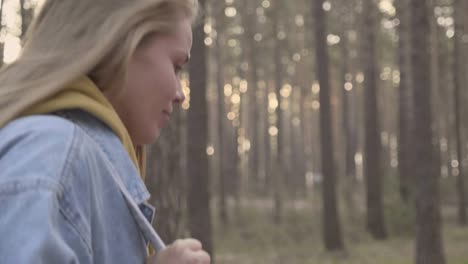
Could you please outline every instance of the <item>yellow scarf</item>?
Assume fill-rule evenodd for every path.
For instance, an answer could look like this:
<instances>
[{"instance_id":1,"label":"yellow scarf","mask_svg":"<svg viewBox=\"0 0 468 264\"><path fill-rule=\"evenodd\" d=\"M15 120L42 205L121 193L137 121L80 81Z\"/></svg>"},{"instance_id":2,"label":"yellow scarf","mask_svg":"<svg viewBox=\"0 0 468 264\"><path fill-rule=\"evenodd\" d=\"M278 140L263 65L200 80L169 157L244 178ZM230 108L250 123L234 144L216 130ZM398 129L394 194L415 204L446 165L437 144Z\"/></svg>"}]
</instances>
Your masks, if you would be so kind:
<instances>
[{"instance_id":1,"label":"yellow scarf","mask_svg":"<svg viewBox=\"0 0 468 264\"><path fill-rule=\"evenodd\" d=\"M94 83L88 77L83 77L68 85L66 89L33 106L22 113L21 116L37 114L46 114L61 110L74 109L80 109L91 114L109 126L120 139L141 176L143 178L145 173L144 170L145 164L144 150L142 146L138 146L135 148L130 137L129 133L111 104Z\"/></svg>"}]
</instances>

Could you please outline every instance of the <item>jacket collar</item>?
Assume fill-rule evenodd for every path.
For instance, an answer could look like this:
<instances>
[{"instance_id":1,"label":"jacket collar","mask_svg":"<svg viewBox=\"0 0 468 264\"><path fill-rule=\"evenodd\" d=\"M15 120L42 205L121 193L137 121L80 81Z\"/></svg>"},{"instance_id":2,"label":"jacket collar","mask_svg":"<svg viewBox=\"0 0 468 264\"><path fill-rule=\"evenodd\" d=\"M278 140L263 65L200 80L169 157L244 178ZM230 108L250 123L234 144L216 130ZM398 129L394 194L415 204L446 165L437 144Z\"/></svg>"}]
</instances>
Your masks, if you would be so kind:
<instances>
[{"instance_id":1,"label":"jacket collar","mask_svg":"<svg viewBox=\"0 0 468 264\"><path fill-rule=\"evenodd\" d=\"M150 195L135 165L130 158L122 143L113 130L104 123L92 115L82 110L67 110L56 113L58 115L68 119L77 125L100 146L101 149L105 154L115 169L115 173L120 179L133 200L138 204L142 203L149 199Z\"/></svg>"}]
</instances>

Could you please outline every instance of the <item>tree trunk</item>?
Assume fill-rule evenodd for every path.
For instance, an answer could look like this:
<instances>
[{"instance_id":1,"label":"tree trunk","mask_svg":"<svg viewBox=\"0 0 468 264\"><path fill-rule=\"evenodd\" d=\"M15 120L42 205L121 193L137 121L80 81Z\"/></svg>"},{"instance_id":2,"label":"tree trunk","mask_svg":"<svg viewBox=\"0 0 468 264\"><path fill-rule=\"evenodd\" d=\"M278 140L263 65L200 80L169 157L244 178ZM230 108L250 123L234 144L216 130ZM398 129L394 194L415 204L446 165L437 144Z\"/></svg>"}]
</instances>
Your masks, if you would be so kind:
<instances>
[{"instance_id":1,"label":"tree trunk","mask_svg":"<svg viewBox=\"0 0 468 264\"><path fill-rule=\"evenodd\" d=\"M377 12L374 0L364 0L364 8L365 30L363 39L366 43L365 47L365 79L364 83L365 95L365 136L364 167L364 173L366 181L367 205L367 228L374 238L379 239L386 239L387 235L384 222L383 199L383 189L381 165L381 154L380 131L378 119L377 95L378 85L378 68L376 49L376 27L377 23L376 18Z\"/></svg>"},{"instance_id":2,"label":"tree trunk","mask_svg":"<svg viewBox=\"0 0 468 264\"><path fill-rule=\"evenodd\" d=\"M283 156L283 139L284 141L283 132L283 112L281 108L281 96L280 92L283 82L283 73L281 60L282 52L282 40L278 38L280 30L280 11L282 6L281 4L282 0L279 0L274 7L272 21L273 25L274 43L274 77L276 98L278 102L278 105L276 109L276 116L277 122L276 126L277 130L276 158L275 163L275 170L272 171L273 176L274 200L275 207L274 214L274 222L278 224L282 222L283 200L283 178L285 174L285 166Z\"/></svg>"},{"instance_id":3,"label":"tree trunk","mask_svg":"<svg viewBox=\"0 0 468 264\"><path fill-rule=\"evenodd\" d=\"M248 193L249 181L248 152L244 149L244 145L247 138L247 130L249 126L249 99L247 93L241 92L240 83L235 85L234 92L240 95L240 101L238 105L238 117L239 125L236 129L236 150L238 154L239 163L238 164L238 171L237 175L238 187L236 194L236 200L241 204L244 199ZM244 58L239 56L240 61L237 67L236 66L237 72L236 78L237 77L241 80L246 79L246 72L241 65Z\"/></svg>"},{"instance_id":4,"label":"tree trunk","mask_svg":"<svg viewBox=\"0 0 468 264\"><path fill-rule=\"evenodd\" d=\"M442 241L440 207L438 185L439 176L434 166L434 160L432 139L431 116L431 97L430 80L428 77L430 74L430 28L428 11L425 0L410 0L411 28L411 60L413 77L412 79L414 91L414 106L413 147L415 155L414 158L414 174L415 180L414 191L414 195L416 210L416 247L415 256L416 264L445 264Z\"/></svg>"},{"instance_id":5,"label":"tree trunk","mask_svg":"<svg viewBox=\"0 0 468 264\"><path fill-rule=\"evenodd\" d=\"M467 224L466 208L465 179L463 168L464 158L464 154L463 149L464 143L462 134L461 103L460 101L463 100L463 94L462 89L466 83L465 72L465 66L463 46L463 18L462 13L464 0L454 0L454 17L455 25L454 46L453 56L454 60L453 64L454 84L454 101L455 125L456 147L456 158L458 161L458 171L456 187L457 187L458 201L458 218L459 224L463 226Z\"/></svg>"},{"instance_id":6,"label":"tree trunk","mask_svg":"<svg viewBox=\"0 0 468 264\"><path fill-rule=\"evenodd\" d=\"M189 229L193 237L200 240L203 244L206 251L212 254L213 250L210 199L210 182L208 166L208 160L206 151L208 134L206 88L207 84L206 77L207 72L206 49L204 42L205 37L204 28L204 23L198 23L194 28L193 32L194 38L192 50L192 58L189 66L190 78L190 86L193 92L190 98L190 107L188 111L188 120L187 125L188 133L188 158L187 163L189 184L188 185L188 199ZM200 0L200 6L203 11L207 0ZM204 21L203 14L199 21Z\"/></svg>"},{"instance_id":7,"label":"tree trunk","mask_svg":"<svg viewBox=\"0 0 468 264\"><path fill-rule=\"evenodd\" d=\"M300 82L300 93L299 97L300 111L299 116L300 122L300 126L299 128L301 137L298 139L301 143L300 150L300 154L304 156L299 160L304 164L301 164L301 168L302 172L301 179L302 188L301 189L305 196L307 193L307 187L306 174L308 169L307 163L309 162L310 158L309 152L307 148L309 141L310 133L308 133L307 124L311 121L306 118L310 116L305 113L310 109L307 107L309 96L310 79L306 78L307 74L306 73L307 71L305 63L301 63L298 67L298 78Z\"/></svg>"},{"instance_id":8,"label":"tree trunk","mask_svg":"<svg viewBox=\"0 0 468 264\"><path fill-rule=\"evenodd\" d=\"M343 158L344 163L345 179L343 186L344 198L347 210L347 214L351 222L354 221L356 212L356 205L354 201L354 196L356 181L356 169L355 158L357 138L355 126L356 119L354 101L355 86L353 82L346 77L351 71L350 67L349 67L351 59L350 54L350 48L351 46L347 34L353 22L352 20L347 13L351 4L347 4L343 9L341 13L342 21L342 28L340 45L342 62L341 69L342 86L341 86L343 106L342 109L342 118L343 136L345 148ZM351 89L348 88L351 84Z\"/></svg>"},{"instance_id":9,"label":"tree trunk","mask_svg":"<svg viewBox=\"0 0 468 264\"><path fill-rule=\"evenodd\" d=\"M259 113L259 100L257 96L258 85L258 76L257 71L258 67L257 48L254 38L256 27L256 17L255 13L256 9L255 1L249 0L244 0L243 3L245 10L242 16L243 27L245 31L244 45L245 45L248 67L248 90L247 94L249 99L249 112L250 120L248 135L250 139L249 164L249 172L250 178L255 187L254 190L258 191L260 179L259 178L259 154L260 150L259 145L259 125L258 123L260 114Z\"/></svg>"},{"instance_id":10,"label":"tree trunk","mask_svg":"<svg viewBox=\"0 0 468 264\"><path fill-rule=\"evenodd\" d=\"M294 103L299 108L296 114L296 118L300 123L294 124L294 131L292 140L293 148L293 154L292 152L293 161L292 165L295 169L295 191L296 197L305 197L306 193L306 180L305 176L306 172L306 158L304 136L304 132L303 128L302 123L305 122L303 112L303 107L301 94L303 89L299 86L295 92L297 93L296 98Z\"/></svg>"},{"instance_id":11,"label":"tree trunk","mask_svg":"<svg viewBox=\"0 0 468 264\"><path fill-rule=\"evenodd\" d=\"M3 22L4 0L0 0L0 31L3 27ZM0 42L0 65L1 67L4 63L4 42Z\"/></svg>"},{"instance_id":12,"label":"tree trunk","mask_svg":"<svg viewBox=\"0 0 468 264\"><path fill-rule=\"evenodd\" d=\"M269 116L270 118L269 107L269 87L267 83L263 90L263 98L264 98L262 107L264 122L263 140L264 146L263 144L264 150L264 156L265 182L265 187L266 193L271 193L274 174L272 154L271 143L271 136L269 132L270 125Z\"/></svg>"},{"instance_id":13,"label":"tree trunk","mask_svg":"<svg viewBox=\"0 0 468 264\"><path fill-rule=\"evenodd\" d=\"M464 11L462 11L464 15L463 14L464 20L464 34L467 35L468 35L468 5L466 2L463 10ZM468 60L468 41L465 41L464 49L465 51L465 61ZM465 70L465 74L467 74L468 76L468 67L466 67ZM467 96L468 98L468 93Z\"/></svg>"},{"instance_id":14,"label":"tree trunk","mask_svg":"<svg viewBox=\"0 0 468 264\"><path fill-rule=\"evenodd\" d=\"M399 188L401 200L405 203L409 203L410 199L411 179L411 162L409 159L411 156L409 152L411 151L410 146L411 125L413 121L411 108L412 104L411 74L410 71L409 40L408 20L409 20L407 0L401 0L396 2L398 15L400 22L398 29L399 37L399 41L398 60L400 72L399 97L399 133L398 152L399 184Z\"/></svg>"},{"instance_id":15,"label":"tree trunk","mask_svg":"<svg viewBox=\"0 0 468 264\"><path fill-rule=\"evenodd\" d=\"M330 101L329 64L329 59L326 38L326 19L323 4L324 0L315 0L312 7L315 20L316 54L316 63L318 71L318 76L320 88L320 125L322 161L323 183L323 189L322 193L323 201L323 239L327 250L341 250L344 248L339 219L339 215L337 206L336 191L336 179L333 152L332 117Z\"/></svg>"},{"instance_id":16,"label":"tree trunk","mask_svg":"<svg viewBox=\"0 0 468 264\"><path fill-rule=\"evenodd\" d=\"M291 37L287 39L291 41L289 50L292 61L290 65L294 67L294 71L290 73L290 79L292 87L291 93L289 97L289 109L291 113L291 118L288 122L290 129L290 174L292 185L291 193L294 198L305 197L306 193L306 158L303 126L304 120L303 104L304 100L303 95L303 91L307 86L303 76L305 71L303 68L307 66L302 62L306 61L301 57L295 58L296 54L301 54L297 52L304 50L304 26L291 26L290 23L286 31L290 32ZM297 15L303 12L302 10L302 6L298 4L289 13L292 15Z\"/></svg>"},{"instance_id":17,"label":"tree trunk","mask_svg":"<svg viewBox=\"0 0 468 264\"><path fill-rule=\"evenodd\" d=\"M453 99L453 79L451 62L453 58L451 43L446 36L446 29L440 26L437 21L437 17L433 13L430 17L431 40L433 41L432 52L431 56L435 56L435 58L431 58L431 72L433 75L437 69L439 74L431 77L434 86L432 88L433 95L431 99L432 103L432 107L436 107L436 109L432 109L432 113L435 115L434 120L438 121L440 147L436 153L436 162L438 162L439 169L443 177L451 176L452 153L455 153L452 146L455 138L454 135ZM433 9L441 6L439 0L430 0L431 14Z\"/></svg>"},{"instance_id":18,"label":"tree trunk","mask_svg":"<svg viewBox=\"0 0 468 264\"><path fill-rule=\"evenodd\" d=\"M21 33L20 37L22 40L27 31L27 29L32 20L33 16L33 12L34 12L33 8L26 8L25 4L25 0L20 0L20 5L21 25Z\"/></svg>"},{"instance_id":19,"label":"tree trunk","mask_svg":"<svg viewBox=\"0 0 468 264\"><path fill-rule=\"evenodd\" d=\"M224 65L223 59L224 33L223 31L225 26L224 21L224 13L222 13L216 17L216 28L217 32L214 55L215 57L217 67L216 76L216 83L218 90L217 106L218 110L218 127L219 149L218 153L219 161L219 211L219 215L222 225L226 226L229 222L227 206L227 183L226 178L229 172L226 162L227 162L225 152L227 152L226 143L226 132L225 134L226 120L225 100L224 89Z\"/></svg>"},{"instance_id":20,"label":"tree trunk","mask_svg":"<svg viewBox=\"0 0 468 264\"><path fill-rule=\"evenodd\" d=\"M149 202L155 206L157 212L155 220L153 224L155 228L161 236L164 241L171 242L183 235L185 228L183 220L183 213L185 209L185 196L184 177L182 169L181 118L181 109L175 108L172 119L168 128L164 130L157 144L152 145L148 151L148 155L146 184L152 196Z\"/></svg>"},{"instance_id":21,"label":"tree trunk","mask_svg":"<svg viewBox=\"0 0 468 264\"><path fill-rule=\"evenodd\" d=\"M442 82L440 77L441 73L440 69L441 68L439 57L439 32L440 30L433 12L431 12L429 17L430 21L430 29L431 35L430 39L431 45L431 86L431 91L435 96L431 98L434 128L434 133L433 138L435 138L434 153L435 165L436 170L440 175L442 162L441 138L445 136L444 130L447 126L445 124L446 120L443 108L444 105L443 100L445 92L445 84ZM429 0L429 6L430 10L434 10L436 0Z\"/></svg>"}]
</instances>

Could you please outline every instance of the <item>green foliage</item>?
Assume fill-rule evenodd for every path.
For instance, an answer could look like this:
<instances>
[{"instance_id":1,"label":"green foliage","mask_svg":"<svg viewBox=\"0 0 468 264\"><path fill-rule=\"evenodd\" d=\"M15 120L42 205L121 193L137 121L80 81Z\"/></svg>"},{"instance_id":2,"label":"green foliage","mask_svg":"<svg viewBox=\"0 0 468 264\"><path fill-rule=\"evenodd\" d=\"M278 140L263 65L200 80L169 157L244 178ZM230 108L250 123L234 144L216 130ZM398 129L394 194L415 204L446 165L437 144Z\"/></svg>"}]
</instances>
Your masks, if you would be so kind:
<instances>
[{"instance_id":1,"label":"green foliage","mask_svg":"<svg viewBox=\"0 0 468 264\"><path fill-rule=\"evenodd\" d=\"M412 203L406 204L400 201L393 201L386 204L386 215L388 223L388 228L389 232L393 235L402 236L414 236L414 231L415 212Z\"/></svg>"},{"instance_id":2,"label":"green foliage","mask_svg":"<svg viewBox=\"0 0 468 264\"><path fill-rule=\"evenodd\" d=\"M321 239L321 215L316 204L309 203L307 208L296 209L292 206L286 206L284 221L280 226L272 223L271 208L258 208L254 202L249 203L249 207L241 208L237 215L233 215L231 225L227 227L221 227L218 222L214 220L215 226L216 263L221 264L268 264L272 263L305 264L412 264L414 257L414 238L404 231L409 227L405 219L413 218L411 211L397 202L391 203L387 200L393 209L387 210L390 239L383 241L375 241L365 232L363 223L356 223L344 222L344 230L346 251L329 253L324 251ZM468 228L461 229L451 221L447 223L446 219L453 218L454 211L450 210L444 210L444 239L447 263L454 264L468 264L468 254L465 250L468 246Z\"/></svg>"},{"instance_id":3,"label":"green foliage","mask_svg":"<svg viewBox=\"0 0 468 264\"><path fill-rule=\"evenodd\" d=\"M310 234L316 233L317 228L319 223L317 217L308 216L303 212L293 212L288 210L282 225L277 226L272 223L273 218L268 210L260 210L252 208L242 208L240 213L234 217L232 226L227 228L216 226L216 230L222 231L222 236L231 238L225 241L227 248L243 250L244 249L242 245L246 245L246 243L255 245L255 249L262 252L272 250L283 247L290 247L295 244L310 242L311 238ZM312 217L312 220L307 220ZM320 242L315 240L315 243Z\"/></svg>"},{"instance_id":4,"label":"green foliage","mask_svg":"<svg viewBox=\"0 0 468 264\"><path fill-rule=\"evenodd\" d=\"M385 183L384 206L386 223L390 236L407 237L414 237L415 229L415 213L414 204L410 199L406 204L402 199L400 195L399 188L400 181L397 170L387 169L384 179Z\"/></svg>"},{"instance_id":5,"label":"green foliage","mask_svg":"<svg viewBox=\"0 0 468 264\"><path fill-rule=\"evenodd\" d=\"M440 190L441 202L446 205L456 205L458 202L457 193L454 191L457 185L457 178L453 176L449 176L451 177L442 177L440 181Z\"/></svg>"}]
</instances>

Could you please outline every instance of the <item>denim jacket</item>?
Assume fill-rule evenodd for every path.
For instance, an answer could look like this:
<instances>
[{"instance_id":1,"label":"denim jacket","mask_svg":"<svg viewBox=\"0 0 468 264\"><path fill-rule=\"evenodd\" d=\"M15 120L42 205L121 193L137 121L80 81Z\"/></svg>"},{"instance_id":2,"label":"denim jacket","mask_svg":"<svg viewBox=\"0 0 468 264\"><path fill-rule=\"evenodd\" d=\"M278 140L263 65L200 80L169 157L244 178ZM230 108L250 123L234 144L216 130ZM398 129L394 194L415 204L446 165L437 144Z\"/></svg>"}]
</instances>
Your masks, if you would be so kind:
<instances>
[{"instance_id":1,"label":"denim jacket","mask_svg":"<svg viewBox=\"0 0 468 264\"><path fill-rule=\"evenodd\" d=\"M77 263L124 264L144 263L147 256L147 241L157 250L163 246L148 220L154 211L145 201L149 198L149 194L127 153L117 137L106 125L87 113L75 109L56 115L39 115L20 118L11 122L0 130L0 264L42 263L53 264Z\"/></svg>"}]
</instances>

